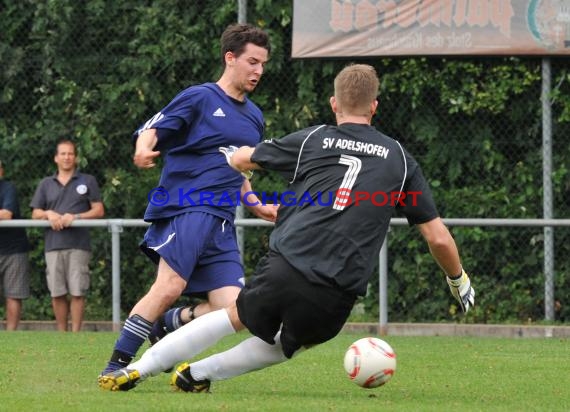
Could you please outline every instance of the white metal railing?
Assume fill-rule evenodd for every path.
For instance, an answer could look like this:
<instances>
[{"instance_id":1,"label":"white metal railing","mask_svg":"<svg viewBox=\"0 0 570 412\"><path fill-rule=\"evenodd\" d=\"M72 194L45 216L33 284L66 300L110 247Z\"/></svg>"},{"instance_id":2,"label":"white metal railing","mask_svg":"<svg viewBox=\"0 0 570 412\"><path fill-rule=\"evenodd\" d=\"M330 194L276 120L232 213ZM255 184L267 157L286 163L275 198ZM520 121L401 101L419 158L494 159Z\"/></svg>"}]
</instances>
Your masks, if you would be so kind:
<instances>
[{"instance_id":1,"label":"white metal railing","mask_svg":"<svg viewBox=\"0 0 570 412\"><path fill-rule=\"evenodd\" d=\"M120 312L120 236L124 227L145 227L150 224L141 219L87 219L74 221L71 226L82 227L106 227L111 234L112 242L112 316L113 330L118 331L121 325ZM472 218L451 218L442 220L448 226L478 227L487 226L514 227L542 227L546 230L555 227L570 227L570 219L514 219ZM387 239L385 239L379 257L379 334L384 335L387 331L388 318L387 295L387 282L388 264ZM4 227L49 227L49 221L42 220L14 219L16 220L0 220L0 229ZM546 268L553 267L552 262L545 262L545 313L549 313L549 309L546 305L552 299L546 299L547 295L553 297L553 273L546 273ZM237 218L235 222L236 227L272 226L274 224L260 219L243 219ZM391 226L407 226L407 220L402 218L393 218L390 223ZM545 259L553 259L554 255L552 250L545 254Z\"/></svg>"}]
</instances>

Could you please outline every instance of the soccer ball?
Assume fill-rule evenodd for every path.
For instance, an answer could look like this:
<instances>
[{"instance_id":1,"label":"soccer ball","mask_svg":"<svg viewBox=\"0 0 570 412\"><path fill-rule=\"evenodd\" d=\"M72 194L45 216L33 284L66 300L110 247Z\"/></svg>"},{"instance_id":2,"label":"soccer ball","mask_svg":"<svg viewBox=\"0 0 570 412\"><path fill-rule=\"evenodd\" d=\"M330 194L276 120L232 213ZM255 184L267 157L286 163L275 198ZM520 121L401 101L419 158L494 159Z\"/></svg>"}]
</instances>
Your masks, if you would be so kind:
<instances>
[{"instance_id":1,"label":"soccer ball","mask_svg":"<svg viewBox=\"0 0 570 412\"><path fill-rule=\"evenodd\" d=\"M355 341L348 349L345 354L344 361L344 367L350 379L358 385L364 388L374 388L383 385L391 379L396 369L396 354L390 345L386 342L380 339L372 337L367 337Z\"/></svg>"}]
</instances>

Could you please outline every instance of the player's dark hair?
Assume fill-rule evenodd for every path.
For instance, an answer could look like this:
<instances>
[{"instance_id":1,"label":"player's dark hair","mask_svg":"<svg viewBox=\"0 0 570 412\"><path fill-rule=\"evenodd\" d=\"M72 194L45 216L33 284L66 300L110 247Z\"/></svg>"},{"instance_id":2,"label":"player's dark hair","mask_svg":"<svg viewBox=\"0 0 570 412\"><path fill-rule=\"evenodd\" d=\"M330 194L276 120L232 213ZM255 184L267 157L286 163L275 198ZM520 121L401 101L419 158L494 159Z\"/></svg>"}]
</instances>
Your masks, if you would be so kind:
<instances>
[{"instance_id":1,"label":"player's dark hair","mask_svg":"<svg viewBox=\"0 0 570 412\"><path fill-rule=\"evenodd\" d=\"M225 66L225 55L228 51L234 53L236 57L239 57L244 51L247 44L251 43L255 45L266 49L269 55L271 49L268 34L262 30L249 24L233 24L228 26L221 37L221 57L223 66Z\"/></svg>"}]
</instances>

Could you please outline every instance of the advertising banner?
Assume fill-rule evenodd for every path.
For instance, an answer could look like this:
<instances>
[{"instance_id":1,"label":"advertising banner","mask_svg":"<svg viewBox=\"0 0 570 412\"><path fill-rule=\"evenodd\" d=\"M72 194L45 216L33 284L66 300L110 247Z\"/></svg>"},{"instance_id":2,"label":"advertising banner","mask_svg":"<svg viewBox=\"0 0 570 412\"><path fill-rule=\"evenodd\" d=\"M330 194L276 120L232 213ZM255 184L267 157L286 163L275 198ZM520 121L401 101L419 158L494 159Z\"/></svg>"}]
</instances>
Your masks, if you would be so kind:
<instances>
[{"instance_id":1,"label":"advertising banner","mask_svg":"<svg viewBox=\"0 0 570 412\"><path fill-rule=\"evenodd\" d=\"M292 58L380 56L443 55L570 55L570 0L294 0Z\"/></svg>"}]
</instances>

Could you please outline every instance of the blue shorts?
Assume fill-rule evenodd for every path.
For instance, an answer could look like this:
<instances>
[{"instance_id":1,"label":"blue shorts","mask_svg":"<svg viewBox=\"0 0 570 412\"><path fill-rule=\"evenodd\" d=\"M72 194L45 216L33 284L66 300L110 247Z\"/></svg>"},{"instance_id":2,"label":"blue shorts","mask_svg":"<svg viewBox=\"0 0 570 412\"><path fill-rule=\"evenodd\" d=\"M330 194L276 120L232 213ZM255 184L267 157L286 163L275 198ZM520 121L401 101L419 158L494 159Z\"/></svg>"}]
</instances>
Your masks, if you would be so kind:
<instances>
[{"instance_id":1,"label":"blue shorts","mask_svg":"<svg viewBox=\"0 0 570 412\"><path fill-rule=\"evenodd\" d=\"M171 218L154 221L148 229L140 246L143 251L157 264L160 257L188 283L183 295L197 294L211 291L226 286L236 286L242 288L244 284L244 273L237 244L235 227L233 223L213 215L202 212L188 212Z\"/></svg>"}]
</instances>

